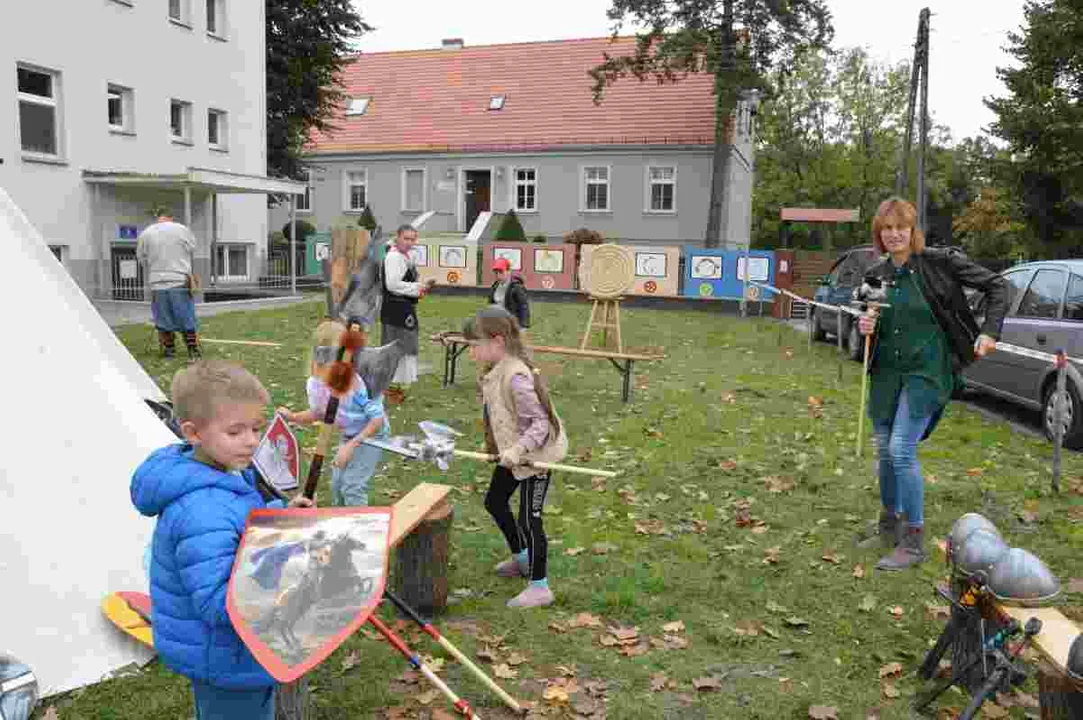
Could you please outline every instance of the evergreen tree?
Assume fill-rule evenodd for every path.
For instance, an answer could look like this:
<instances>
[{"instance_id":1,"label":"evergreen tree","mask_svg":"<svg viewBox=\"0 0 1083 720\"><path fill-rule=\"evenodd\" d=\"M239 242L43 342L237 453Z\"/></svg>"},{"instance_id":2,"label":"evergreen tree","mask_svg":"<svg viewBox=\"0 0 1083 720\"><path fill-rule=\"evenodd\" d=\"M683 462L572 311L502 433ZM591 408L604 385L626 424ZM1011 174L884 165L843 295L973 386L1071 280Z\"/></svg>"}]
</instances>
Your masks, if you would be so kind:
<instances>
[{"instance_id":1,"label":"evergreen tree","mask_svg":"<svg viewBox=\"0 0 1083 720\"><path fill-rule=\"evenodd\" d=\"M499 228L492 238L497 241L506 242L526 242L527 238L524 230L514 210L510 208L508 212L504 217Z\"/></svg>"}]
</instances>

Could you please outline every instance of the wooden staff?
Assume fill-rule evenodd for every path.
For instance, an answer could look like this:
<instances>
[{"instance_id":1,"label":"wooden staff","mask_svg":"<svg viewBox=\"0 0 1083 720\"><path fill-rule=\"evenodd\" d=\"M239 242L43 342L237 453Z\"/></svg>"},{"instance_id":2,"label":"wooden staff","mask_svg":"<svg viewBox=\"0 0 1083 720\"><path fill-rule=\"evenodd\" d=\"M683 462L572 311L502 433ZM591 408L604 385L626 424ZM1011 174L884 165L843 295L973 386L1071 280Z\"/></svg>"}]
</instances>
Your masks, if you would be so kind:
<instances>
[{"instance_id":1,"label":"wooden staff","mask_svg":"<svg viewBox=\"0 0 1083 720\"><path fill-rule=\"evenodd\" d=\"M558 471L610 478L618 476L616 472L561 464L536 461L523 463L523 465L540 469ZM498 455L456 449L452 450L456 456L489 462L498 462L500 458Z\"/></svg>"},{"instance_id":2,"label":"wooden staff","mask_svg":"<svg viewBox=\"0 0 1083 720\"><path fill-rule=\"evenodd\" d=\"M474 720L481 720L465 700L457 696L426 664L422 662L417 654L410 650L404 641L400 638L375 615L370 615L368 621L386 638L388 642L406 658L410 665L419 671L450 701L457 712L464 717Z\"/></svg>"},{"instance_id":3,"label":"wooden staff","mask_svg":"<svg viewBox=\"0 0 1083 720\"><path fill-rule=\"evenodd\" d=\"M438 631L431 623L427 622L412 608L390 591L385 589L384 597L388 599L402 612L412 619L416 624L469 670L491 690L499 696L504 703L518 713L522 713L523 709L516 700L507 693Z\"/></svg>"},{"instance_id":4,"label":"wooden staff","mask_svg":"<svg viewBox=\"0 0 1083 720\"><path fill-rule=\"evenodd\" d=\"M857 457L862 457L863 453L863 429L867 396L868 374L872 333L865 336L863 360L862 386L859 406L858 423L856 446L856 451ZM868 307L872 312L874 320L878 313L878 309L881 304L873 302L869 302Z\"/></svg>"},{"instance_id":5,"label":"wooden staff","mask_svg":"<svg viewBox=\"0 0 1083 720\"><path fill-rule=\"evenodd\" d=\"M318 438L316 450L310 466L303 492L304 496L313 500L322 469L322 465L329 448L341 396L349 390L354 374L351 355L365 345L365 336L352 325L340 338L337 358L331 367L327 380L331 392Z\"/></svg>"}]
</instances>

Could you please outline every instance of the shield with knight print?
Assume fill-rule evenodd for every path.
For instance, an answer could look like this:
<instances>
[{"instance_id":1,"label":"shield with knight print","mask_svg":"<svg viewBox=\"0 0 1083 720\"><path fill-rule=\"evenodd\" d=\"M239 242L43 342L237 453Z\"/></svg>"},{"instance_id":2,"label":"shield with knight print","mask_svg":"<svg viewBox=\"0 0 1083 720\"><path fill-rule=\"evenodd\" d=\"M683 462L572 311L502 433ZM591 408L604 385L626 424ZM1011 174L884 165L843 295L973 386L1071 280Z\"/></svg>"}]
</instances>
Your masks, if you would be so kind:
<instances>
[{"instance_id":1,"label":"shield with knight print","mask_svg":"<svg viewBox=\"0 0 1083 720\"><path fill-rule=\"evenodd\" d=\"M256 510L250 514L234 564L228 591L227 610L235 630L260 664L279 682L292 682L319 664L366 621L381 601L386 582L392 508L353 507L321 509Z\"/></svg>"}]
</instances>

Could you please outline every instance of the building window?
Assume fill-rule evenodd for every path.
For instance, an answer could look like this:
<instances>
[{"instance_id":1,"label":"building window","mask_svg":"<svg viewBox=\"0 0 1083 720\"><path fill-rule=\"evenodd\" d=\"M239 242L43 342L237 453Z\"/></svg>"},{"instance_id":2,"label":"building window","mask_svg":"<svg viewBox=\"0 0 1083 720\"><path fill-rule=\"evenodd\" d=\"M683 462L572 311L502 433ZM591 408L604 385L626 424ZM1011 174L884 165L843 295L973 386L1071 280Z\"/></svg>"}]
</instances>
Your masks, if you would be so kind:
<instances>
[{"instance_id":1,"label":"building window","mask_svg":"<svg viewBox=\"0 0 1083 720\"><path fill-rule=\"evenodd\" d=\"M311 212L312 208L313 173L310 169L304 171L306 186L304 194L295 196L296 200L295 210L298 212Z\"/></svg>"},{"instance_id":2,"label":"building window","mask_svg":"<svg viewBox=\"0 0 1083 720\"><path fill-rule=\"evenodd\" d=\"M647 168L648 176L648 203L647 207L649 212L670 213L675 212L675 196L676 168L671 166L655 167Z\"/></svg>"},{"instance_id":3,"label":"building window","mask_svg":"<svg viewBox=\"0 0 1083 720\"><path fill-rule=\"evenodd\" d=\"M371 98L349 98L347 103L346 116L360 116L366 114L370 99Z\"/></svg>"},{"instance_id":4,"label":"building window","mask_svg":"<svg viewBox=\"0 0 1083 720\"><path fill-rule=\"evenodd\" d=\"M191 143L192 139L191 134L191 103L174 99L170 103L170 126L173 142Z\"/></svg>"},{"instance_id":5,"label":"building window","mask_svg":"<svg viewBox=\"0 0 1083 720\"><path fill-rule=\"evenodd\" d=\"M424 211L425 169L414 168L403 170L403 211L419 212Z\"/></svg>"},{"instance_id":6,"label":"building window","mask_svg":"<svg viewBox=\"0 0 1083 720\"><path fill-rule=\"evenodd\" d=\"M55 158L61 156L59 115L60 109L60 76L57 72L26 67L17 67L17 95L19 107L19 131L22 150L27 153Z\"/></svg>"},{"instance_id":7,"label":"building window","mask_svg":"<svg viewBox=\"0 0 1083 720\"><path fill-rule=\"evenodd\" d=\"M537 210L537 168L515 168L514 173L514 200L513 207L518 212L533 212Z\"/></svg>"},{"instance_id":8,"label":"building window","mask_svg":"<svg viewBox=\"0 0 1083 720\"><path fill-rule=\"evenodd\" d=\"M367 203L367 172L363 170L359 171L350 171L346 172L346 210L359 212L363 211Z\"/></svg>"},{"instance_id":9,"label":"building window","mask_svg":"<svg viewBox=\"0 0 1083 720\"><path fill-rule=\"evenodd\" d=\"M228 147L228 125L226 112L213 109L208 110L207 128L208 134L208 144L210 148L225 151Z\"/></svg>"},{"instance_id":10,"label":"building window","mask_svg":"<svg viewBox=\"0 0 1083 720\"><path fill-rule=\"evenodd\" d=\"M218 278L226 280L245 280L249 279L248 264L248 254L249 246L244 244L221 244L215 244L215 267Z\"/></svg>"},{"instance_id":11,"label":"building window","mask_svg":"<svg viewBox=\"0 0 1083 720\"><path fill-rule=\"evenodd\" d=\"M190 21L189 4L192 0L168 0L168 13L171 21L190 27Z\"/></svg>"},{"instance_id":12,"label":"building window","mask_svg":"<svg viewBox=\"0 0 1083 720\"><path fill-rule=\"evenodd\" d=\"M584 185L583 210L588 211L602 212L610 210L610 170L608 166L593 166L584 168L583 175Z\"/></svg>"},{"instance_id":13,"label":"building window","mask_svg":"<svg viewBox=\"0 0 1083 720\"><path fill-rule=\"evenodd\" d=\"M502 110L504 106L505 102L506 96L501 94L502 95L492 95L490 99L489 110Z\"/></svg>"},{"instance_id":14,"label":"building window","mask_svg":"<svg viewBox=\"0 0 1083 720\"><path fill-rule=\"evenodd\" d=\"M219 38L224 37L226 33L225 0L206 0L206 32Z\"/></svg>"},{"instance_id":15,"label":"building window","mask_svg":"<svg viewBox=\"0 0 1083 720\"><path fill-rule=\"evenodd\" d=\"M107 87L107 103L108 123L110 130L117 132L134 132L134 106L132 90L118 85L110 84Z\"/></svg>"}]
</instances>

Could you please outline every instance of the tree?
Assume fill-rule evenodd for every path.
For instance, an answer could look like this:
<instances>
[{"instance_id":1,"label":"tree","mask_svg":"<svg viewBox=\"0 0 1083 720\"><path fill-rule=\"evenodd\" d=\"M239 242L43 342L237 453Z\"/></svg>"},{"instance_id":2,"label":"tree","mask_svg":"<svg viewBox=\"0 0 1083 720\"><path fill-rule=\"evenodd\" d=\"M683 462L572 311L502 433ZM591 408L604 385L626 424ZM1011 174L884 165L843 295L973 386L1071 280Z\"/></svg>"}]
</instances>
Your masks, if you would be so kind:
<instances>
[{"instance_id":1,"label":"tree","mask_svg":"<svg viewBox=\"0 0 1083 720\"><path fill-rule=\"evenodd\" d=\"M509 242L526 242L527 238L524 230L513 208L511 208L505 215L498 229L492 238L496 241Z\"/></svg>"},{"instance_id":2,"label":"tree","mask_svg":"<svg viewBox=\"0 0 1083 720\"><path fill-rule=\"evenodd\" d=\"M334 129L329 118L344 99L340 75L353 51L351 43L372 28L355 12L352 0L265 0L266 28L267 138L267 173L273 176L302 179L301 153L312 129L327 131Z\"/></svg>"},{"instance_id":3,"label":"tree","mask_svg":"<svg viewBox=\"0 0 1083 720\"><path fill-rule=\"evenodd\" d=\"M977 259L999 261L1024 258L1027 254L1024 224L1013 218L1012 204L1004 191L993 186L981 189L979 196L954 221L956 236L962 243L967 253Z\"/></svg>"},{"instance_id":4,"label":"tree","mask_svg":"<svg viewBox=\"0 0 1083 720\"><path fill-rule=\"evenodd\" d=\"M1083 228L1083 116L1083 6L1073 0L1029 0L1025 7L1024 25L1020 33L1009 33L1007 51L1016 59L1016 66L996 69L1008 92L1008 97L988 98L984 102L998 117L990 128L992 134L1006 141L1014 157L1009 169L1009 183L1022 202L1022 213L1027 224L1041 244L1045 255L1071 255L1082 251L1079 230Z\"/></svg>"},{"instance_id":5,"label":"tree","mask_svg":"<svg viewBox=\"0 0 1083 720\"><path fill-rule=\"evenodd\" d=\"M357 223L360 227L366 228L370 233L376 230L378 224L372 212L369 204L366 204L361 215L359 217Z\"/></svg>"},{"instance_id":6,"label":"tree","mask_svg":"<svg viewBox=\"0 0 1083 720\"><path fill-rule=\"evenodd\" d=\"M711 188L705 246L717 247L725 232L722 204L731 156L731 119L745 90L768 90L768 74L773 68L786 67L805 49L825 47L834 33L825 0L613 0L607 17L615 23L614 40L627 20L647 30L637 34L634 54L613 57L606 53L603 62L591 70L595 103L600 103L605 87L630 74L642 82L651 76L660 82L678 82L681 75L697 72L710 73L714 78L715 114L716 123Z\"/></svg>"}]
</instances>

